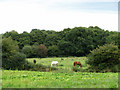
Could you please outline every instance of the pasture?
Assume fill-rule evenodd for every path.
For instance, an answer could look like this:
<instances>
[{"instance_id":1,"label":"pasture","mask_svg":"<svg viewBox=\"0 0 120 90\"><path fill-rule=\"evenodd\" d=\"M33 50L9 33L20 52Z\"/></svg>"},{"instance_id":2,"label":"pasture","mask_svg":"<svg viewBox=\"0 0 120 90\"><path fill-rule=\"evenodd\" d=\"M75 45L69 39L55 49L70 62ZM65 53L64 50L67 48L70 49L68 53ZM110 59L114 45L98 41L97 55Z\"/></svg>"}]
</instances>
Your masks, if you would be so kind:
<instances>
[{"instance_id":1,"label":"pasture","mask_svg":"<svg viewBox=\"0 0 120 90\"><path fill-rule=\"evenodd\" d=\"M50 66L52 61L59 61L58 66L53 66L59 69L56 71L43 72L35 71L27 71L9 70L2 70L2 88L117 88L118 86L118 73L110 73L112 72L106 73L99 73L81 72L73 72L72 68L73 66L73 62L75 61L79 61L81 62L83 66L82 68L84 69L88 68L88 65L84 62L88 59L85 57L63 57L61 58L65 60L63 60L62 61L60 57L56 57L52 58L31 58L26 59L30 62L33 62L34 59L36 60L36 64L40 63L47 66Z\"/></svg>"},{"instance_id":2,"label":"pasture","mask_svg":"<svg viewBox=\"0 0 120 90\"><path fill-rule=\"evenodd\" d=\"M74 61L80 61L82 64L82 69L84 69L88 68L89 65L88 65L84 62L88 59L85 57L59 57L55 58L57 57L53 57L51 58L29 58L27 59L28 61L33 63L33 60L36 60L36 64L42 64L46 66L51 66L51 62L54 61L58 61L58 66L54 65L53 67L59 68L58 69L58 70L54 72L72 72L73 65ZM62 59L64 60L61 60Z\"/></svg>"}]
</instances>

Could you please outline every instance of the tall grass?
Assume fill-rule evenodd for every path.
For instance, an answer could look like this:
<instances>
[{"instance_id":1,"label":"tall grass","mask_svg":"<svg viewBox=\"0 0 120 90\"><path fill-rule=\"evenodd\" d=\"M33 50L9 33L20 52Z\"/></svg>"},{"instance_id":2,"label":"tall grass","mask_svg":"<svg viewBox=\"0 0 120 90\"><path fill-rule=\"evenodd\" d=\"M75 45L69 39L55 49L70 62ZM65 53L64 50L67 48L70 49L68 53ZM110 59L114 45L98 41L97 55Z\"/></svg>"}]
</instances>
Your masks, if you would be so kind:
<instances>
[{"instance_id":1,"label":"tall grass","mask_svg":"<svg viewBox=\"0 0 120 90\"><path fill-rule=\"evenodd\" d=\"M60 73L46 72L30 71L20 71L14 70L16 71L8 70L3 70L3 74L2 78L3 82L2 81L3 88L117 88L118 86L118 73L89 73L85 72L69 73Z\"/></svg>"}]
</instances>

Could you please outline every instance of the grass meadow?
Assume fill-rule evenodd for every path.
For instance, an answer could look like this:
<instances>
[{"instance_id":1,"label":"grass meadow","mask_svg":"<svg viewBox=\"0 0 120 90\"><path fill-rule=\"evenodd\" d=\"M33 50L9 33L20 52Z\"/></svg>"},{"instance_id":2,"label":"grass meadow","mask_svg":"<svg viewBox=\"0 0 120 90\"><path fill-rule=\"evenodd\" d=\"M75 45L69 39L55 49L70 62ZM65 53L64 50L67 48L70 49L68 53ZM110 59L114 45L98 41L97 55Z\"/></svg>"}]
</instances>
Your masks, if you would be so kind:
<instances>
[{"instance_id":1,"label":"grass meadow","mask_svg":"<svg viewBox=\"0 0 120 90\"><path fill-rule=\"evenodd\" d=\"M72 70L74 61L80 61L82 64L82 69L84 69L88 68L88 65L84 62L88 59L85 57L59 57L55 58L57 57L53 57L51 58L30 58L26 59L30 62L33 62L34 59L37 61L36 64L41 64L47 66L51 66L51 62L54 61L58 61L58 66L54 65L53 67L58 68L58 70L54 72L68 72L66 73L70 72L74 72ZM62 59L64 60L61 60Z\"/></svg>"},{"instance_id":2,"label":"grass meadow","mask_svg":"<svg viewBox=\"0 0 120 90\"><path fill-rule=\"evenodd\" d=\"M34 71L26 71L20 70L22 71L14 70L2 70L2 88L117 88L118 86L118 73L111 73L113 72L105 73L101 73L83 72L75 72L72 70L73 66L73 62L75 61L79 61L81 62L83 66L82 69L85 69L89 67L85 62L87 59L86 57L54 57L50 58L31 58L26 59L30 62L33 62L34 59L38 62L35 64L42 64L46 66L50 66L52 61L59 61L58 66L53 66L59 69L55 71L44 72ZM63 59L65 60L61 60L61 58Z\"/></svg>"}]
</instances>

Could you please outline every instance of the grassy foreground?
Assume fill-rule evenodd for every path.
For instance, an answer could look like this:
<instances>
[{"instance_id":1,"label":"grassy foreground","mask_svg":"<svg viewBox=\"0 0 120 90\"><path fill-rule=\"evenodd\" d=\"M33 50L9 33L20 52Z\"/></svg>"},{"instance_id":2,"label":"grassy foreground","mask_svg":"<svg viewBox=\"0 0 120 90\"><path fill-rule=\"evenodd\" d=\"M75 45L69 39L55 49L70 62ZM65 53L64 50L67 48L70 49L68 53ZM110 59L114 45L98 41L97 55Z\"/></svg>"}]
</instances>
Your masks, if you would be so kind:
<instances>
[{"instance_id":1,"label":"grassy foreground","mask_svg":"<svg viewBox=\"0 0 120 90\"><path fill-rule=\"evenodd\" d=\"M47 72L43 72L27 71L20 71L14 70L16 71L8 70L3 70L2 73L2 88L117 88L118 86L118 73L89 73L85 72L69 73L61 73Z\"/></svg>"},{"instance_id":2,"label":"grassy foreground","mask_svg":"<svg viewBox=\"0 0 120 90\"><path fill-rule=\"evenodd\" d=\"M52 61L59 61L58 66L53 66L59 69L58 70L46 72L32 71L27 71L9 70L2 70L2 88L117 88L118 86L118 73L99 73L81 72L75 72L72 70L73 66L73 62L76 61L80 61L82 64L82 69L85 69L89 67L85 62L87 59L86 57L54 57L50 58L31 58L26 59L30 62L33 62L34 59L38 62L35 64L41 64L46 66L50 66ZM62 58L63 60L60 59Z\"/></svg>"}]
</instances>

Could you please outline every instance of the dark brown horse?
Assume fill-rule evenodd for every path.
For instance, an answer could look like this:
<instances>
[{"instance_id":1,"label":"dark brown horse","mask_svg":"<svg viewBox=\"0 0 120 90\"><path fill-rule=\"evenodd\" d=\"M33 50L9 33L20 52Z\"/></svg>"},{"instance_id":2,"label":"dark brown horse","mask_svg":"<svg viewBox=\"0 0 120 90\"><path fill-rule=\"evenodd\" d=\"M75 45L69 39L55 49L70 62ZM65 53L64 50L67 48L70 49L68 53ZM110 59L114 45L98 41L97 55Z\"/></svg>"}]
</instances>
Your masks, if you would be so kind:
<instances>
[{"instance_id":1,"label":"dark brown horse","mask_svg":"<svg viewBox=\"0 0 120 90\"><path fill-rule=\"evenodd\" d=\"M74 63L74 67L76 65L80 65L78 66L82 67L82 64L79 62L75 61Z\"/></svg>"},{"instance_id":2,"label":"dark brown horse","mask_svg":"<svg viewBox=\"0 0 120 90\"><path fill-rule=\"evenodd\" d=\"M36 64L36 60L33 60L34 64Z\"/></svg>"}]
</instances>

